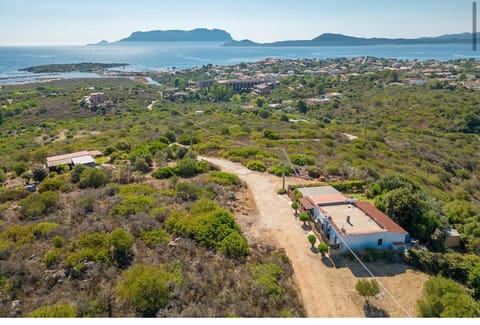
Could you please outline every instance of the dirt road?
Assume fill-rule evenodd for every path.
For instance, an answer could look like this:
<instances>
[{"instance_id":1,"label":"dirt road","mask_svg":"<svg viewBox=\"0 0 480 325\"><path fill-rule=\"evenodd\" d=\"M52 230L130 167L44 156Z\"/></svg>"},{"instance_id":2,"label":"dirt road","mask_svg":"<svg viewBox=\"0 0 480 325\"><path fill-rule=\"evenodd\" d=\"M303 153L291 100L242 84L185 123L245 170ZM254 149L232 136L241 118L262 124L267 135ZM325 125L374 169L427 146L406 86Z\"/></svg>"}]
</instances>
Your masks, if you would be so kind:
<instances>
[{"instance_id":1,"label":"dirt road","mask_svg":"<svg viewBox=\"0 0 480 325\"><path fill-rule=\"evenodd\" d=\"M249 227L245 230L247 237L260 241L269 241L278 247L284 248L290 260L295 271L295 279L300 289L302 298L308 317L364 317L363 301L355 290L355 285L358 278L352 272L360 273L355 265L345 263L346 267L336 268L318 254L311 251L307 237L311 232L303 228L301 222L296 219L290 206L291 202L287 196L281 196L276 193L282 186L281 179L269 174L254 172L239 164L220 159L207 157L198 157L216 165L225 171L237 174L249 187L253 195L258 211L258 215L249 217ZM415 301L419 297L423 283L427 278L424 274L408 270L400 264L398 275L395 267L391 266L391 270L385 270L385 266L381 266L379 272L388 275L380 278L382 282L411 313L415 315ZM397 306L387 300L389 299L380 293L377 303L387 314L393 317L406 317L405 313L401 312ZM293 179L287 179L287 183L298 183ZM407 292L402 292L406 287L411 287ZM414 287L411 283L421 284Z\"/></svg>"}]
</instances>

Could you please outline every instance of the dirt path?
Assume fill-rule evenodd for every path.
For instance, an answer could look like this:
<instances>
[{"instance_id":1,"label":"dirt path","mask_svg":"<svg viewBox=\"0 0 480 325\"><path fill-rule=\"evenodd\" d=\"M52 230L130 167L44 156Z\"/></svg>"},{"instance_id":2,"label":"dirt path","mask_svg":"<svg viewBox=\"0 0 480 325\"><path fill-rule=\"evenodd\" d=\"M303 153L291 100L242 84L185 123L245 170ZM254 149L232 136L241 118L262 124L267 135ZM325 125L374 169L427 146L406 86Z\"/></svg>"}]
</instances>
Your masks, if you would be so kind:
<instances>
[{"instance_id":1,"label":"dirt path","mask_svg":"<svg viewBox=\"0 0 480 325\"><path fill-rule=\"evenodd\" d=\"M347 262L345 267L336 268L311 250L307 237L311 232L302 228L302 223L296 219L290 206L292 202L285 196L281 196L276 193L281 187L281 179L269 174L254 172L237 163L215 158L199 157L216 165L225 171L237 174L246 183L252 192L258 212L256 217L248 216L248 228L242 227L249 239L253 238L261 242L269 241L278 247L284 248L290 260L295 271L295 279L300 289L302 298L308 317L364 317L363 301L355 290L355 285L358 278L352 273L356 268ZM413 281L421 284L414 289L409 290L399 298L404 306L408 306L409 312L415 315L415 301L420 296L422 285L427 277L423 274L406 269L404 265L394 266L383 266L382 272L390 276L381 278L383 282L392 293L400 292ZM385 310L392 317L405 317L404 313L398 311L398 307L387 301L386 297L379 295L377 305ZM287 183L298 183L292 179L287 179Z\"/></svg>"}]
</instances>

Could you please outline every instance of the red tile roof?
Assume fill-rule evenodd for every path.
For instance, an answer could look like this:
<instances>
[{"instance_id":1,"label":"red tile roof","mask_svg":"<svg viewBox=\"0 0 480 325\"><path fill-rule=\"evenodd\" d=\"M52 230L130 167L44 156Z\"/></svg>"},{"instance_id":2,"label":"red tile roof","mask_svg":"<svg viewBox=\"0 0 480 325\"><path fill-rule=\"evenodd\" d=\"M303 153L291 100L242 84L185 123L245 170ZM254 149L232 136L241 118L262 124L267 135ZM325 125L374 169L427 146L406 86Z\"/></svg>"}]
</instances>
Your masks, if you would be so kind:
<instances>
[{"instance_id":1,"label":"red tile roof","mask_svg":"<svg viewBox=\"0 0 480 325\"><path fill-rule=\"evenodd\" d=\"M362 202L358 201L360 202L355 202L355 206L361 210L371 218L381 227L388 230L388 231L407 234L408 232L406 231L389 217L369 203L367 202Z\"/></svg>"},{"instance_id":2,"label":"red tile roof","mask_svg":"<svg viewBox=\"0 0 480 325\"><path fill-rule=\"evenodd\" d=\"M315 208L314 207L314 206L311 201L307 198L301 198L300 197L299 202L303 207L303 208L307 210Z\"/></svg>"}]
</instances>

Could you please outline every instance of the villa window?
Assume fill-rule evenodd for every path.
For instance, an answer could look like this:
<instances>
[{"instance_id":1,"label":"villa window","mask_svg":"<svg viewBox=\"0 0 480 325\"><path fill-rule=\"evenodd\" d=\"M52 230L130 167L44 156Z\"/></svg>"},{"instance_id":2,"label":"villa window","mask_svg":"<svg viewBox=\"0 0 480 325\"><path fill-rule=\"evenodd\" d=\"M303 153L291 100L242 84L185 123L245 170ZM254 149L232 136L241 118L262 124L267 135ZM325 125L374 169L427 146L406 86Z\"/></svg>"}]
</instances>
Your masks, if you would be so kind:
<instances>
[{"instance_id":1,"label":"villa window","mask_svg":"<svg viewBox=\"0 0 480 325\"><path fill-rule=\"evenodd\" d=\"M378 239L377 245L380 246L382 246L383 242L383 239Z\"/></svg>"}]
</instances>

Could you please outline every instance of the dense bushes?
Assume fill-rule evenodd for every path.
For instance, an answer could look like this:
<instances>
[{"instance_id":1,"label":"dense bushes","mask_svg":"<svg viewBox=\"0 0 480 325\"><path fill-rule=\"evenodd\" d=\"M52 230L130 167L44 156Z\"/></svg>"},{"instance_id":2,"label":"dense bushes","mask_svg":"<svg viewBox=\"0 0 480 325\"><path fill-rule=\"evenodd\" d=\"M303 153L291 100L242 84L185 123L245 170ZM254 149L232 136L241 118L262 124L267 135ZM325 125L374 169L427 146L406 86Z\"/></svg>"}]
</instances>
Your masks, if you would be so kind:
<instances>
[{"instance_id":1,"label":"dense bushes","mask_svg":"<svg viewBox=\"0 0 480 325\"><path fill-rule=\"evenodd\" d=\"M176 175L176 174L175 170L167 166L163 167L160 167L155 170L152 174L152 176L158 179L166 179L171 178L171 177Z\"/></svg>"},{"instance_id":2,"label":"dense bushes","mask_svg":"<svg viewBox=\"0 0 480 325\"><path fill-rule=\"evenodd\" d=\"M308 165L310 166L315 164L315 159L312 157L304 155L296 154L290 156L290 160L293 161L291 162L297 165L304 166Z\"/></svg>"},{"instance_id":3,"label":"dense bushes","mask_svg":"<svg viewBox=\"0 0 480 325\"><path fill-rule=\"evenodd\" d=\"M52 318L69 318L77 316L75 310L71 305L67 304L54 304L56 305L40 307L29 314L29 317Z\"/></svg>"},{"instance_id":4,"label":"dense bushes","mask_svg":"<svg viewBox=\"0 0 480 325\"><path fill-rule=\"evenodd\" d=\"M375 197L375 205L384 212L413 236L425 242L429 242L439 250L443 250L443 242L440 235L439 241L432 237L436 230L441 235L445 226L446 218L443 208L439 202L429 196L417 185L405 177L397 175L386 175L381 177L371 189L370 194L382 193Z\"/></svg>"},{"instance_id":5,"label":"dense bushes","mask_svg":"<svg viewBox=\"0 0 480 325\"><path fill-rule=\"evenodd\" d=\"M474 267L480 263L480 257L473 255L450 253L443 254L417 250L408 250L407 262L413 266L431 275L439 275L450 278L461 283L466 284L468 283L469 277Z\"/></svg>"},{"instance_id":6,"label":"dense bushes","mask_svg":"<svg viewBox=\"0 0 480 325\"><path fill-rule=\"evenodd\" d=\"M263 295L272 296L277 299L281 299L281 298L285 292L283 288L279 284L279 279L283 272L282 268L278 264L271 262L265 263L257 263L251 267L251 271L254 281L255 285L259 286L261 290Z\"/></svg>"},{"instance_id":7,"label":"dense bushes","mask_svg":"<svg viewBox=\"0 0 480 325\"><path fill-rule=\"evenodd\" d=\"M280 177L284 174L286 176L292 176L294 172L294 171L290 166L282 165L276 165L269 168L268 167L268 172L275 175Z\"/></svg>"},{"instance_id":8,"label":"dense bushes","mask_svg":"<svg viewBox=\"0 0 480 325\"><path fill-rule=\"evenodd\" d=\"M113 261L117 261L118 265L122 267L129 263L128 253L134 242L134 238L128 233L121 228L117 228L110 233L100 232L85 233L79 236L68 250L70 249L73 251L67 252L64 264L68 272L74 277L81 277L86 268L86 262L93 262L101 264L110 265Z\"/></svg>"},{"instance_id":9,"label":"dense bushes","mask_svg":"<svg viewBox=\"0 0 480 325\"><path fill-rule=\"evenodd\" d=\"M227 211L220 209L214 204L210 204L208 200L201 200L191 208L192 215L186 215L179 213L172 214L166 221L167 229L178 235L184 235L192 238L201 244L209 248L216 248L227 256L234 258L239 258L248 254L248 244L244 237L240 235L239 228L231 214Z\"/></svg>"},{"instance_id":10,"label":"dense bushes","mask_svg":"<svg viewBox=\"0 0 480 325\"><path fill-rule=\"evenodd\" d=\"M262 172L266 171L266 167L264 163L262 161L258 160L251 160L247 162L246 167L251 170L256 171Z\"/></svg>"},{"instance_id":11,"label":"dense bushes","mask_svg":"<svg viewBox=\"0 0 480 325\"><path fill-rule=\"evenodd\" d=\"M57 192L47 191L42 193L34 193L23 199L19 201L20 213L23 218L35 218L45 213L49 210L54 209L57 205L60 198Z\"/></svg>"},{"instance_id":12,"label":"dense bushes","mask_svg":"<svg viewBox=\"0 0 480 325\"><path fill-rule=\"evenodd\" d=\"M90 187L97 188L102 186L106 184L108 179L106 172L102 169L94 168L89 168L85 170L80 174L79 187L84 188Z\"/></svg>"},{"instance_id":13,"label":"dense bushes","mask_svg":"<svg viewBox=\"0 0 480 325\"><path fill-rule=\"evenodd\" d=\"M180 176L185 178L189 178L194 176L200 174L207 172L212 168L207 162L203 161L198 161L195 159L187 157L177 161L176 167L163 166L156 169L152 174L153 177L160 179L167 179L173 176Z\"/></svg>"},{"instance_id":14,"label":"dense bushes","mask_svg":"<svg viewBox=\"0 0 480 325\"><path fill-rule=\"evenodd\" d=\"M423 298L418 301L418 309L421 317L446 317L450 318L465 317L480 317L480 309L478 303L477 304L473 298L466 293L464 288L451 280L440 277L434 277L427 281L425 284L423 292Z\"/></svg>"},{"instance_id":15,"label":"dense bushes","mask_svg":"<svg viewBox=\"0 0 480 325\"><path fill-rule=\"evenodd\" d=\"M62 191L64 192L68 190L68 186L64 180L59 179L55 179L49 178L51 179L46 179L39 184L38 190L39 192L52 191Z\"/></svg>"},{"instance_id":16,"label":"dense bushes","mask_svg":"<svg viewBox=\"0 0 480 325\"><path fill-rule=\"evenodd\" d=\"M206 179L208 181L209 181L222 185L226 186L231 185L240 185L241 182L239 177L237 175L229 173L218 171L214 171L210 173Z\"/></svg>"},{"instance_id":17,"label":"dense bushes","mask_svg":"<svg viewBox=\"0 0 480 325\"><path fill-rule=\"evenodd\" d=\"M173 295L176 289L182 282L182 271L178 264L168 265L148 265L138 264L133 266L123 274L123 278L117 286L117 292L120 298L127 304L132 306L140 315L150 317L155 316L158 310L166 305Z\"/></svg>"}]
</instances>

